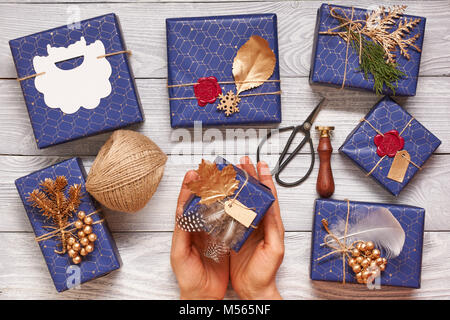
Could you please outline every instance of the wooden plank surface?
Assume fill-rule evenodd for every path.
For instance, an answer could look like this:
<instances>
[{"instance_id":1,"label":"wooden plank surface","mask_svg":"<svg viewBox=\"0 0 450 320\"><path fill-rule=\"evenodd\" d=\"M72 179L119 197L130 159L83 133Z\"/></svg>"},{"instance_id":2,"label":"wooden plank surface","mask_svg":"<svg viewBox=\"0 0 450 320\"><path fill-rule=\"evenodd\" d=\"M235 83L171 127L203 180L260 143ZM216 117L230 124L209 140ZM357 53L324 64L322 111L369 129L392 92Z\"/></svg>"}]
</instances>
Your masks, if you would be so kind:
<instances>
[{"instance_id":1,"label":"wooden plank surface","mask_svg":"<svg viewBox=\"0 0 450 320\"><path fill-rule=\"evenodd\" d=\"M419 299L450 298L450 282L446 272L450 267L450 201L448 194L450 176L450 147L447 142L450 138L450 50L448 46L449 35L450 1L385 1L385 5L407 3L409 13L427 17L427 23L417 96L397 100L414 116L444 142L425 167L396 199L363 173L337 150L348 134L379 98L371 93L308 86L308 78L315 14L322 1L241 1L121 0L116 3L72 0L0 0L0 179L0 242L0 299L31 298L44 299L90 299L95 298L118 299L178 299L178 288L169 263L170 242L175 204L182 178L187 168L195 168L202 156L212 161L214 154L223 155L234 163L244 154L250 154L253 160L259 138L267 127L248 128L234 132L226 129L202 130L203 146L192 130L174 130L170 128L166 83L167 70L164 20L169 17L271 12L277 13L278 17L282 95L283 126L300 124L323 95L328 101L317 118L316 124L337 126L331 141L334 147L333 166L336 183L334 198L415 205L426 208L425 242L422 271L422 288L418 290L388 287L371 292L364 286L309 281L310 238L317 166L308 180L298 188L278 188L283 221L286 228L286 255L277 277L281 294L288 299ZM19 84L14 79L16 75L8 45L8 40L67 23L67 19L74 13L85 19L113 11L119 16L127 45L134 52L131 61L146 117L146 123L132 127L153 139L169 156L164 176L155 195L141 212L131 215L105 210L105 214L117 242L124 264L120 270L85 284L81 288L60 294L56 293L42 256L36 244L14 184L14 179L72 156L81 156L88 171L101 146L111 134L107 133L42 150L37 150ZM302 153L285 173L285 180L293 180L308 168L310 155ZM275 162L279 144L286 140L283 136L269 147L273 154L263 156L272 166ZM370 7L374 1L332 1L332 3ZM225 143L210 142L211 135L225 137ZM238 298L230 288L226 298ZM312 140L319 141L315 131Z\"/></svg>"}]
</instances>

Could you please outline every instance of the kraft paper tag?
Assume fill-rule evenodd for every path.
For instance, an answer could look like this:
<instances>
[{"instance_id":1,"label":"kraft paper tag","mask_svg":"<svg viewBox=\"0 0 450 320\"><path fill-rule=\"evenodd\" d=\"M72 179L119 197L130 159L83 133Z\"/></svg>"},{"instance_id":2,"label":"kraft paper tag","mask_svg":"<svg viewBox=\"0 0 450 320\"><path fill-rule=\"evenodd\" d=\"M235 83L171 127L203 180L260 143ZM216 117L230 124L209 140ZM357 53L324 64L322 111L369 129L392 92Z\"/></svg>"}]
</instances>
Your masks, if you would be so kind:
<instances>
[{"instance_id":1,"label":"kraft paper tag","mask_svg":"<svg viewBox=\"0 0 450 320\"><path fill-rule=\"evenodd\" d=\"M227 200L224 205L225 213L226 213L239 222L248 228L250 226L257 215L255 212L248 208L237 200Z\"/></svg>"},{"instance_id":2,"label":"kraft paper tag","mask_svg":"<svg viewBox=\"0 0 450 320\"><path fill-rule=\"evenodd\" d=\"M402 183L410 162L409 163L410 157L409 153L405 150L402 150L398 152L395 156L390 169L387 176L389 179Z\"/></svg>"}]
</instances>

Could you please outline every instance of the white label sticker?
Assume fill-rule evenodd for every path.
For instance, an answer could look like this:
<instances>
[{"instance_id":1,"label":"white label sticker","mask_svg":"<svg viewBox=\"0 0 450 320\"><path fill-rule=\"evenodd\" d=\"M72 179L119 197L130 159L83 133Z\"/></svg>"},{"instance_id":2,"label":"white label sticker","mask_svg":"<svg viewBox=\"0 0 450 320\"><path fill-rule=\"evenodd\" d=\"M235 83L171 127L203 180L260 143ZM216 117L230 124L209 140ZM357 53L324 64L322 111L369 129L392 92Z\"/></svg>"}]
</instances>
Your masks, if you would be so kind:
<instances>
[{"instance_id":1,"label":"white label sticker","mask_svg":"<svg viewBox=\"0 0 450 320\"><path fill-rule=\"evenodd\" d=\"M102 42L98 40L88 46L83 36L80 40L66 47L51 47L48 43L47 48L48 56L37 56L33 58L33 65L36 73L45 73L35 78L35 88L44 95L44 100L47 106L51 108L59 108L64 112L70 114L78 111L81 106L87 109L96 108L100 103L101 98L108 96L111 92L111 84L109 78L113 70L107 58L96 58L105 54L105 48ZM75 68L68 70L63 70L58 67L56 63L79 57L83 57L82 63Z\"/></svg>"}]
</instances>

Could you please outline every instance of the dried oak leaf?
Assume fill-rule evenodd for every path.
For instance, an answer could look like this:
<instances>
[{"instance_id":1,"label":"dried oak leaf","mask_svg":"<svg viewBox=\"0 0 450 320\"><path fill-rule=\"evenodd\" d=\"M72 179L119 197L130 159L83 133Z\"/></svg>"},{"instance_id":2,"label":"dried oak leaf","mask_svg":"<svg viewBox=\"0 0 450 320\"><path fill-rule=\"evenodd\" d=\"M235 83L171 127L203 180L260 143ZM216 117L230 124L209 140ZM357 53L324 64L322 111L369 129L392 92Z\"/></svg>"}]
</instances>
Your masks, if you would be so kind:
<instances>
[{"instance_id":1,"label":"dried oak leaf","mask_svg":"<svg viewBox=\"0 0 450 320\"><path fill-rule=\"evenodd\" d=\"M216 164L208 162L202 159L202 161L197 170L196 170L200 178L187 184L187 185L191 192L202 198L199 203L208 205L232 195L239 185L239 181L236 178L236 172L231 164L226 166L221 171L217 168Z\"/></svg>"}]
</instances>

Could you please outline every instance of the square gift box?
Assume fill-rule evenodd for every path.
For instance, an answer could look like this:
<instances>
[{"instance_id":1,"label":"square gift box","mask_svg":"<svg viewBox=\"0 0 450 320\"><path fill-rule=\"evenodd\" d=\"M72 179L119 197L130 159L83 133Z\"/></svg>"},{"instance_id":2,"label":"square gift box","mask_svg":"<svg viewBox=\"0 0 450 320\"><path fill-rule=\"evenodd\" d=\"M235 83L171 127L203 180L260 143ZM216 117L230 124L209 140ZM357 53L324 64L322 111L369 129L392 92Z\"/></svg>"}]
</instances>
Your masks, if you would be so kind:
<instances>
[{"instance_id":1,"label":"square gift box","mask_svg":"<svg viewBox=\"0 0 450 320\"><path fill-rule=\"evenodd\" d=\"M323 4L318 10L315 31L310 76L310 84L320 84L341 87L344 80L345 61L347 60L347 67L344 86L348 88L357 88L371 91L375 91L373 77L370 73L366 80L364 72L360 70L359 54L350 44L346 60L347 43L338 35L320 34L330 29L338 27L341 23L329 13L331 7L341 10L350 18L352 15L352 8L343 6ZM410 60L401 55L398 46L395 52L397 68L405 74L398 82L398 86L395 90L395 95L402 96L415 96L421 57L421 53L410 46L408 50ZM405 36L409 39L419 33L421 34L414 43L421 51L423 42L425 30L426 18L413 16L404 14L400 19L397 19L395 25L388 32L396 30L400 21L406 19L420 18L420 22ZM372 11L354 7L353 20L366 20L366 15ZM393 95L392 90L384 86L382 94ZM333 31L341 31L339 28Z\"/></svg>"},{"instance_id":2,"label":"square gift box","mask_svg":"<svg viewBox=\"0 0 450 320\"><path fill-rule=\"evenodd\" d=\"M143 116L117 15L112 13L71 24L40 32L13 40L9 42L14 61L38 148L43 148L79 138L112 130L143 121Z\"/></svg>"},{"instance_id":3,"label":"square gift box","mask_svg":"<svg viewBox=\"0 0 450 320\"><path fill-rule=\"evenodd\" d=\"M259 124L281 123L281 99L280 94L267 94L280 91L277 25L277 16L273 14L252 14L247 15L181 18L166 19L167 39L168 79L171 123L171 127L194 127L194 121L202 121L203 126L224 125ZM242 96L239 105L239 111L228 116L224 112L217 109L220 99L201 107L195 98L193 85L201 78L214 77L216 78L223 94L231 91L235 92L234 76L232 72L233 62L238 50L254 35L261 37L267 41L275 56L276 60L273 73L269 79L260 86L244 92L253 96Z\"/></svg>"},{"instance_id":4,"label":"square gift box","mask_svg":"<svg viewBox=\"0 0 450 320\"><path fill-rule=\"evenodd\" d=\"M235 194L239 193L236 199L241 203L248 208L251 208L256 215L254 219L251 223L252 226L248 227L242 238L232 249L238 253L242 246L254 230L253 226L258 226L267 211L275 200L270 189L251 176L246 174L243 170L233 165L236 172L236 178L239 182L239 186L235 192ZM187 203L185 206L183 215L188 216L191 212L195 212L196 206L199 206L200 197L194 195ZM231 163L220 157L216 157L215 162L218 169L221 170ZM248 181L244 187L241 187L246 180L248 176Z\"/></svg>"},{"instance_id":5,"label":"square gift box","mask_svg":"<svg viewBox=\"0 0 450 320\"><path fill-rule=\"evenodd\" d=\"M94 243L94 250L85 256L79 264L73 264L67 253L61 254L56 253L55 250L61 250L61 242L57 236L38 242L57 291L60 292L69 289L74 286L102 276L112 271L120 268L121 262L118 250L105 221L99 222L103 218L100 212L91 215L94 222L92 226L93 232L98 236ZM41 213L39 209L32 206L27 199L30 193L35 189L41 189L39 184L47 178L55 180L57 176L65 176L68 182L67 187L77 184L81 184L81 202L77 211L83 211L88 215L96 211L97 207L95 200L87 193L85 187L84 169L79 158L72 158L30 174L16 180L15 183L36 237L41 237L52 231L55 225ZM78 219L74 214L67 222L71 223ZM30 246L35 244L30 242ZM70 227L65 229L69 231Z\"/></svg>"},{"instance_id":6,"label":"square gift box","mask_svg":"<svg viewBox=\"0 0 450 320\"><path fill-rule=\"evenodd\" d=\"M385 97L374 106L365 117L348 136L339 151L347 156L391 193L397 196L442 142L405 110L389 97ZM400 152L407 152L410 158L405 162L403 179L394 180L390 173Z\"/></svg>"},{"instance_id":7,"label":"square gift box","mask_svg":"<svg viewBox=\"0 0 450 320\"><path fill-rule=\"evenodd\" d=\"M420 284L422 258L424 223L425 209L406 205L400 205L373 203L349 201L350 202L328 199L317 199L315 202L315 210L313 222L310 279L317 280L343 282L343 273L342 254L336 253L319 260L323 256L331 252L333 250L326 246L321 246L327 233L322 224L322 219L327 219L329 227L340 221L345 221L348 211L349 213L349 224L353 223L357 218L355 211L362 213L373 213L376 209L389 210L395 219L399 222L405 233L405 241L400 253L397 257L393 258L387 260L386 269L380 273L380 284L404 287L419 288ZM345 282L356 283L355 274L346 262L345 267ZM384 256L383 249L380 256Z\"/></svg>"}]
</instances>

